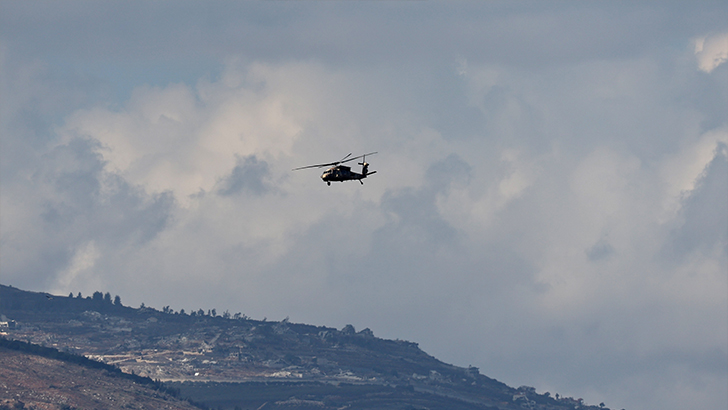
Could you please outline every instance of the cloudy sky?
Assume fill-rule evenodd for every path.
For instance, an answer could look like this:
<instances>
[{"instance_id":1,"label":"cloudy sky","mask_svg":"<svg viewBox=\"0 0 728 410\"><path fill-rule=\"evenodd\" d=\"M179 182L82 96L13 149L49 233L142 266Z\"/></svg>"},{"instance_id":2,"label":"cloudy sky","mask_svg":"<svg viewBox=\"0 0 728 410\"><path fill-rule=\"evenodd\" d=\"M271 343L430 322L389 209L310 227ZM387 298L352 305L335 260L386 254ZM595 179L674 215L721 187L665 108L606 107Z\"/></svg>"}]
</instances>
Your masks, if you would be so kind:
<instances>
[{"instance_id":1,"label":"cloudy sky","mask_svg":"<svg viewBox=\"0 0 728 410\"><path fill-rule=\"evenodd\" d=\"M522 385L630 410L728 407L728 7L726 2L518 2L354 1L296 2L1 2L0 7L0 283L57 294L111 292L128 305L241 312L254 318L372 329L377 336L417 341L423 350L451 364L478 366L483 373L514 386ZM378 150L367 160L378 173L365 181L325 185L316 169L290 172L294 168Z\"/></svg>"}]
</instances>

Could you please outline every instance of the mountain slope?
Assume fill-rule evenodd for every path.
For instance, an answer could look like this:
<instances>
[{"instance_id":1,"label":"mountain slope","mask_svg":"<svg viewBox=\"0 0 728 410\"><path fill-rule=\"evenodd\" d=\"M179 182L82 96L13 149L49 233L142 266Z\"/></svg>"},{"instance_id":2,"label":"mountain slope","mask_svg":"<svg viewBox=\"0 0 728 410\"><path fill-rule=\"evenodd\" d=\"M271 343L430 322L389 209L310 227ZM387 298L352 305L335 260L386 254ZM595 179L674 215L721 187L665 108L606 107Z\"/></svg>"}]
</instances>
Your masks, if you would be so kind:
<instances>
[{"instance_id":1,"label":"mountain slope","mask_svg":"<svg viewBox=\"0 0 728 410\"><path fill-rule=\"evenodd\" d=\"M290 323L286 321L272 322L199 314L191 315L147 308L134 309L115 304L98 293L92 298L65 297L25 291L0 285L0 313L16 325L6 330L8 337L55 347L118 366L124 371L172 383L194 399L223 408L273 406L304 407L401 408L415 404L429 408L514 409L518 408L571 409L582 404L570 398L554 399L526 387L515 389L483 375L475 368L462 368L446 364L420 350L416 343L376 338L368 328L358 332L350 325L340 330L332 328ZM268 396L250 399L262 391L267 391ZM226 401L218 398L231 394L236 397ZM190 382L208 382L203 385Z\"/></svg>"},{"instance_id":2,"label":"mountain slope","mask_svg":"<svg viewBox=\"0 0 728 410\"><path fill-rule=\"evenodd\" d=\"M55 409L93 409L97 408L116 409L153 409L190 410L198 408L167 393L165 388L159 391L151 380L138 377L130 377L107 367L86 363L82 360L76 360L70 355L49 354L54 350L26 343L10 342L0 337L0 408Z\"/></svg>"}]
</instances>

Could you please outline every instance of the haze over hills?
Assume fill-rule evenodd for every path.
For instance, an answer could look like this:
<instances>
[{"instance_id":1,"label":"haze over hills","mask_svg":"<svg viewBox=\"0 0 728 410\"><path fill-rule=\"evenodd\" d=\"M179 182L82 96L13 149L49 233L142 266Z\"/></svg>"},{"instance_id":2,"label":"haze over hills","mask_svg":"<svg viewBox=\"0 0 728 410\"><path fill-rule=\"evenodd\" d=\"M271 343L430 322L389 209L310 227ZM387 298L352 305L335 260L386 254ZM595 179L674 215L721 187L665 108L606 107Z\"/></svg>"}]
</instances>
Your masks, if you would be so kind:
<instances>
[{"instance_id":1,"label":"haze over hills","mask_svg":"<svg viewBox=\"0 0 728 410\"><path fill-rule=\"evenodd\" d=\"M444 363L422 351L415 342L377 338L369 328L357 332L350 324L340 330L323 326L254 320L238 314L197 311L192 313L176 312L166 307L161 310L148 307L134 308L123 306L120 298L98 292L91 297L53 295L25 291L0 284L0 310L4 336L84 356L120 368L123 372L152 378L180 390L183 396L216 408L325 408L391 409L410 408L448 409L553 409L598 408L586 405L580 400L547 393L537 394L533 388L523 386L517 389L481 374L476 367L462 368Z\"/></svg>"}]
</instances>

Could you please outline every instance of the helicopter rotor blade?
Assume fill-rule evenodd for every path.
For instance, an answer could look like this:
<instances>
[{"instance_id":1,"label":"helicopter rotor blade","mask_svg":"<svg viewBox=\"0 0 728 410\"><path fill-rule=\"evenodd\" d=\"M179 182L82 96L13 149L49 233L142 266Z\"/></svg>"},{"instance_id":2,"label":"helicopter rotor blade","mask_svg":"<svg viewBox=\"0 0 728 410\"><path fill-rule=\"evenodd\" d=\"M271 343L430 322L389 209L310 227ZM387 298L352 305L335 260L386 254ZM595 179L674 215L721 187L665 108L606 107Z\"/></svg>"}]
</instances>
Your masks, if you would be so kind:
<instances>
[{"instance_id":1,"label":"helicopter rotor blade","mask_svg":"<svg viewBox=\"0 0 728 410\"><path fill-rule=\"evenodd\" d=\"M372 152L370 153L369 153L354 157L348 159L344 161L341 161L341 163L343 163L358 159L358 158L362 158L366 156L371 155L377 154L377 152Z\"/></svg>"},{"instance_id":2,"label":"helicopter rotor blade","mask_svg":"<svg viewBox=\"0 0 728 410\"><path fill-rule=\"evenodd\" d=\"M362 158L368 155L373 155L378 153L376 152L373 152L354 157L349 158L352 154L351 152L341 160L339 161L328 163L312 165L296 168L292 169L292 171L311 168L318 168L330 166L334 166L355 160L359 158Z\"/></svg>"},{"instance_id":3,"label":"helicopter rotor blade","mask_svg":"<svg viewBox=\"0 0 728 410\"><path fill-rule=\"evenodd\" d=\"M338 160L337 164L339 163L348 162L346 161L345 161L348 157L352 155L352 153L350 153L347 155L339 161Z\"/></svg>"},{"instance_id":4,"label":"helicopter rotor blade","mask_svg":"<svg viewBox=\"0 0 728 410\"><path fill-rule=\"evenodd\" d=\"M304 169L313 168L319 168L329 166L339 165L339 162L331 162L333 163L320 164L312 165L301 167L296 168L292 169L292 171Z\"/></svg>"}]
</instances>

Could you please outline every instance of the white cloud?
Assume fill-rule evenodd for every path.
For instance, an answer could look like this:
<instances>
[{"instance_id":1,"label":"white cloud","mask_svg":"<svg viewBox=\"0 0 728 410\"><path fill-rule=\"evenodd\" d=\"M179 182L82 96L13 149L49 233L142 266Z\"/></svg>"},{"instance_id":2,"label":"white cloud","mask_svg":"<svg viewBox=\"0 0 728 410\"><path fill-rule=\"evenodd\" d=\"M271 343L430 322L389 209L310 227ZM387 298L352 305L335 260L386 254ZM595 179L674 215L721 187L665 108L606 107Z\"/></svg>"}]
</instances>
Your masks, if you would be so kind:
<instances>
[{"instance_id":1,"label":"white cloud","mask_svg":"<svg viewBox=\"0 0 728 410\"><path fill-rule=\"evenodd\" d=\"M699 38L694 41L694 45L695 55L698 62L699 69L707 73L711 73L716 68L728 60L728 33L718 33Z\"/></svg>"},{"instance_id":2,"label":"white cloud","mask_svg":"<svg viewBox=\"0 0 728 410\"><path fill-rule=\"evenodd\" d=\"M101 142L98 151L106 162L106 170L124 176L130 183L142 185L151 192L173 191L178 200L187 204L189 197L200 192L208 192L235 166L236 158L255 155L267 158L290 154L290 149L301 129L297 124L306 118L296 118L300 111L283 95L264 88L259 94L246 88L227 88L220 83L212 84L200 83L198 91L180 83L160 88L143 87L136 89L123 111L114 112L104 108L77 112L62 130L66 142L77 137L89 137Z\"/></svg>"},{"instance_id":3,"label":"white cloud","mask_svg":"<svg viewBox=\"0 0 728 410\"><path fill-rule=\"evenodd\" d=\"M374 328L379 335L416 339L433 354L458 363L476 361L510 383L546 383L553 361L535 356L559 358L580 370L552 381L601 399L607 389L628 388L620 370L606 365L599 355L634 358L703 353L721 344L722 330L713 320L697 321L722 305L710 289L721 288L722 247L673 263L660 263L660 253L682 207L726 135L722 128L696 135L685 131L655 160L608 139L588 138L560 125L577 115L601 118L605 105L581 106L575 114L538 102L570 81L556 74L552 86L532 89L520 85L518 74L490 75L486 86L471 83L470 104L478 105L489 122L484 136L449 141L417 116L402 116L375 107L380 100L364 91L368 88L381 89L396 81L387 78L361 83L366 74L301 63L229 65L220 80L156 88L139 88L121 110L95 109L76 112L62 129L67 145L82 136L101 142L95 152L102 156L104 170L151 195L171 190L181 206L170 209L172 222L142 246L126 246L114 253L99 252L93 260L95 269L106 273L102 281L133 302L154 300L188 309L216 300L220 309L241 310L256 317L285 317L295 312L297 320L328 323L353 322ZM371 161L380 172L365 184L323 185L316 171L290 173L291 167L338 158L349 146L380 150ZM654 98L657 80L636 91L626 63L618 81L625 86L606 99ZM56 283L59 288L81 273L88 242L81 242ZM231 183L245 177L258 184L261 176L275 189L233 190ZM528 377L511 365L529 351L537 372ZM600 382L585 383L583 374L599 366L609 367ZM592 99L588 69L576 83ZM549 342L542 345L529 336L548 333ZM467 334L473 341L454 341L451 334ZM623 129L615 122L603 121L615 133ZM462 343L459 353L452 353L452 343ZM431 326L448 330L432 336ZM478 67L470 67L467 75L478 76ZM566 104L576 111L579 99ZM142 290L127 283L147 283ZM551 135L548 145L538 138ZM684 310L676 319L675 305Z\"/></svg>"},{"instance_id":4,"label":"white cloud","mask_svg":"<svg viewBox=\"0 0 728 410\"><path fill-rule=\"evenodd\" d=\"M683 194L688 193L693 190L701 174L716 155L716 150L720 143L728 144L728 130L725 126L704 133L698 138L687 143L674 155L665 159L660 169L661 183L665 185L665 193L661 210L665 213L665 218L672 218L679 210Z\"/></svg>"}]
</instances>

